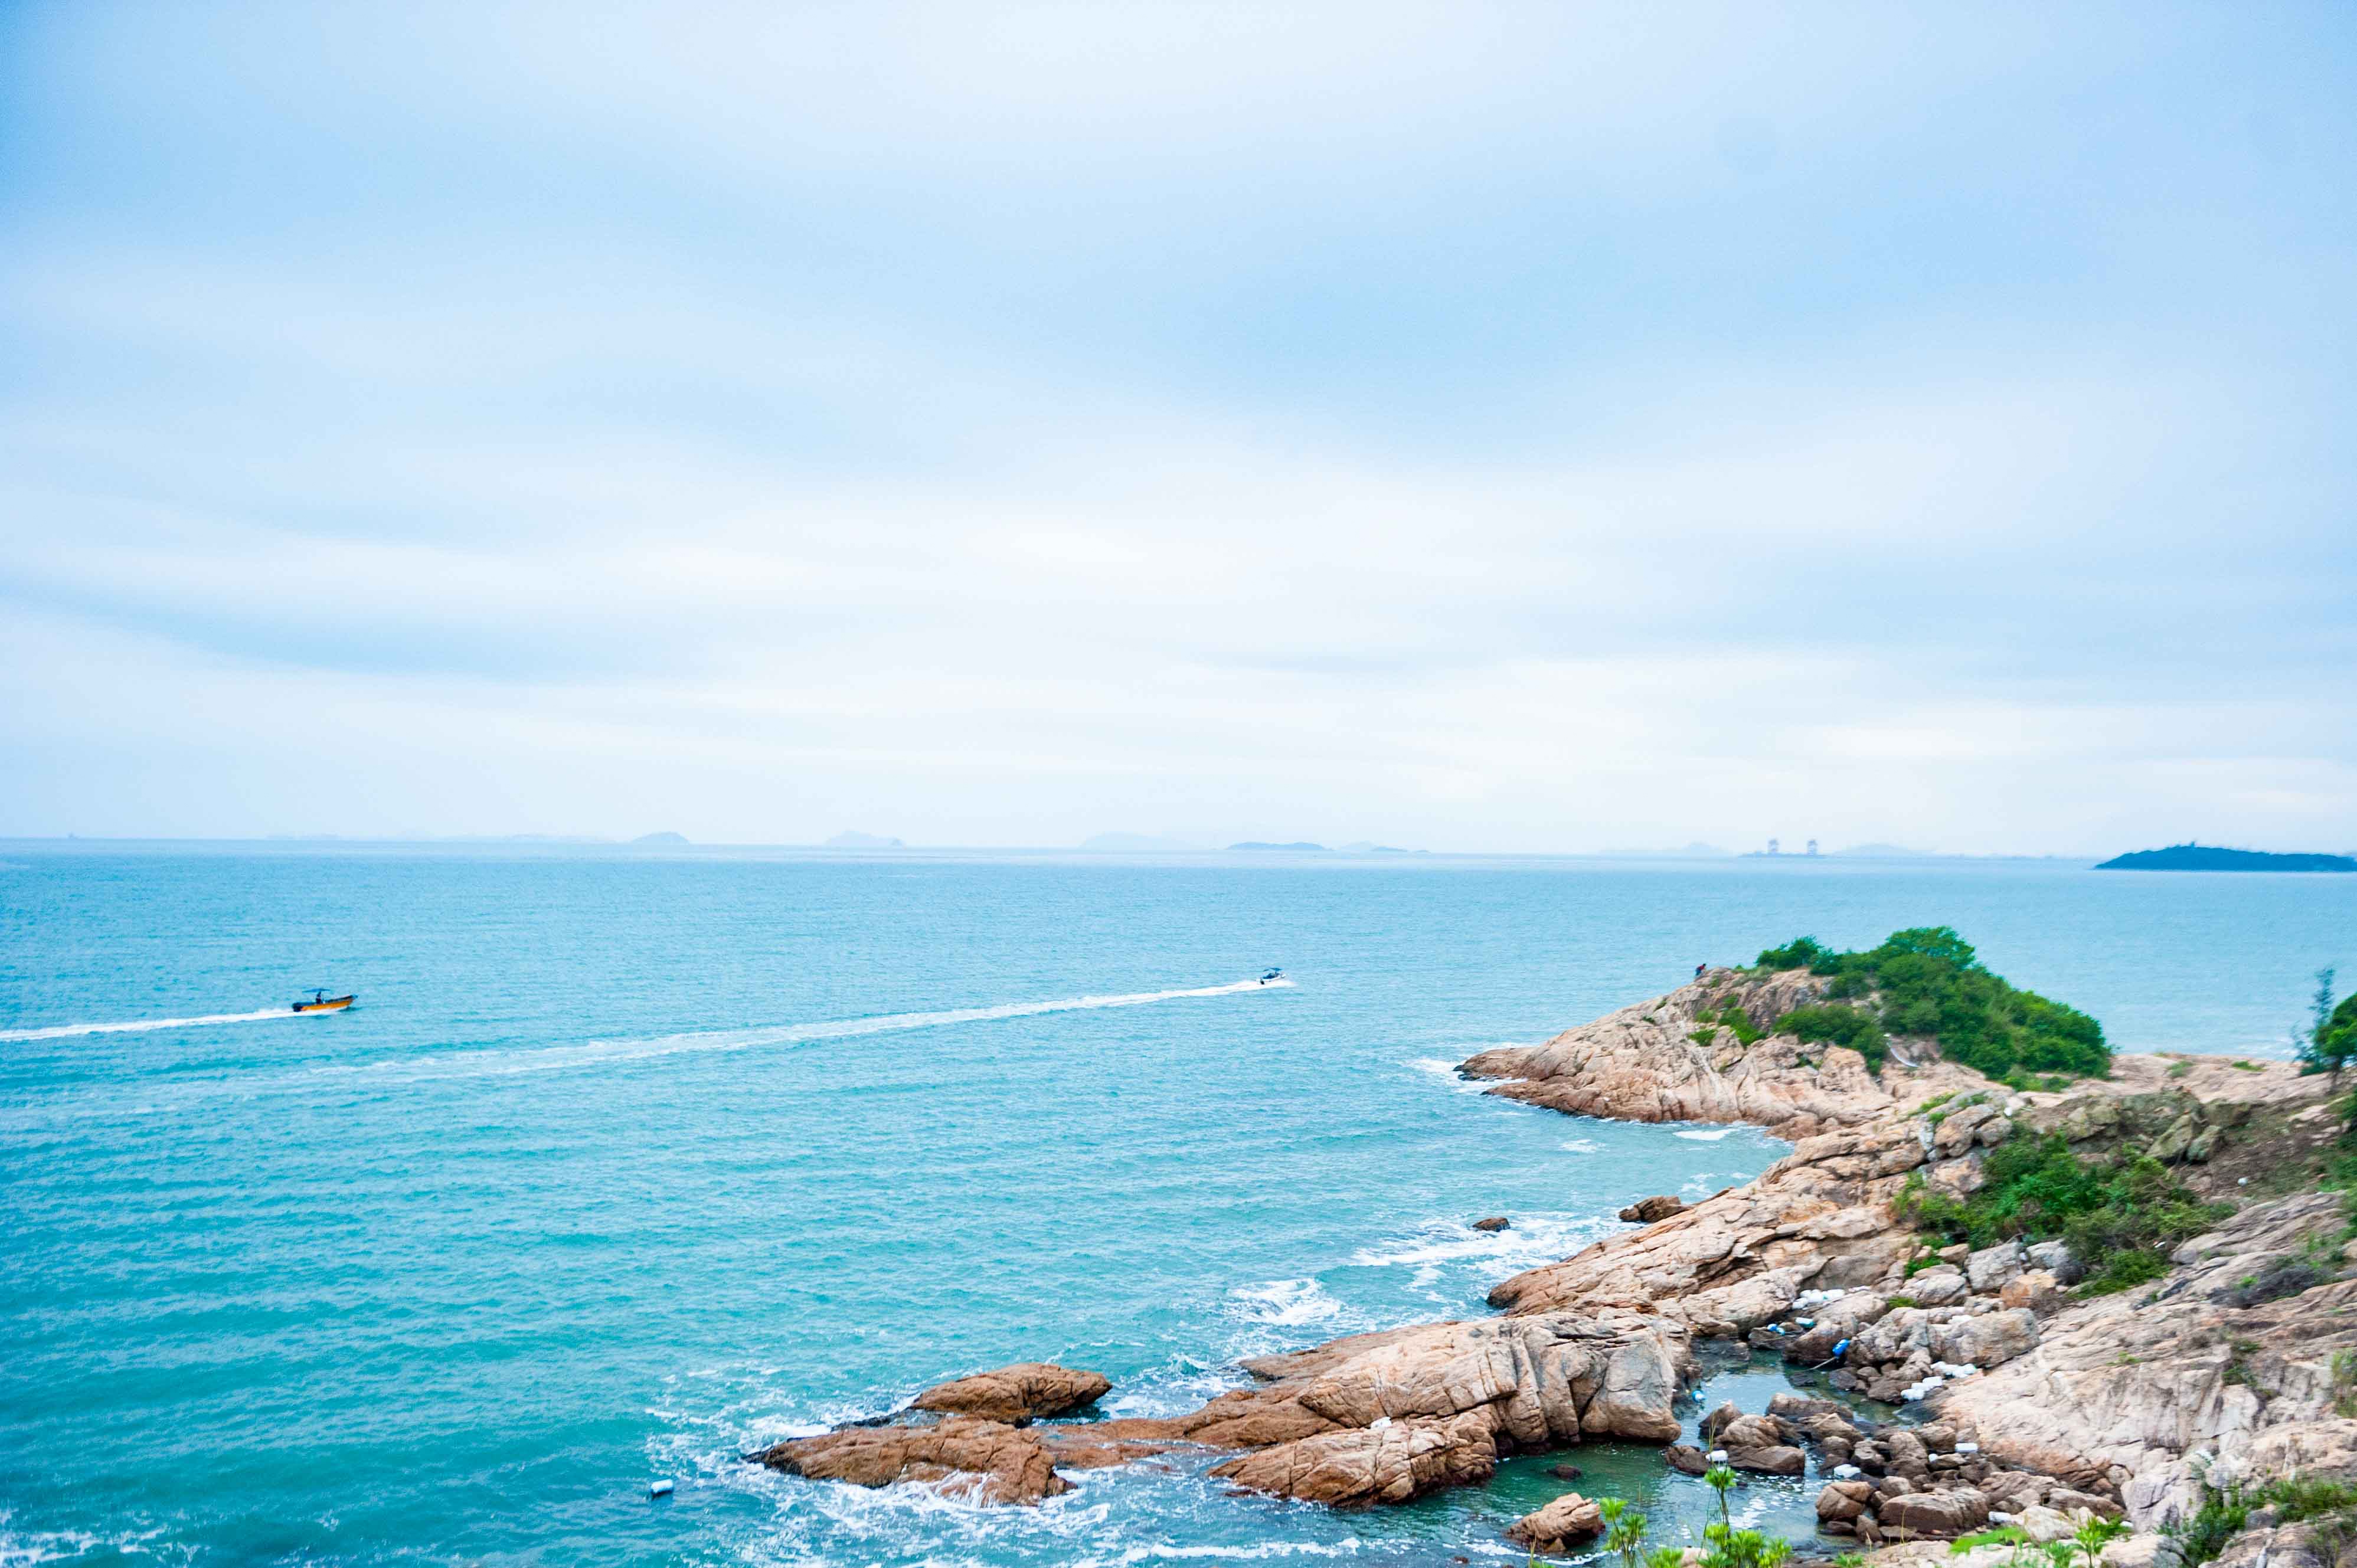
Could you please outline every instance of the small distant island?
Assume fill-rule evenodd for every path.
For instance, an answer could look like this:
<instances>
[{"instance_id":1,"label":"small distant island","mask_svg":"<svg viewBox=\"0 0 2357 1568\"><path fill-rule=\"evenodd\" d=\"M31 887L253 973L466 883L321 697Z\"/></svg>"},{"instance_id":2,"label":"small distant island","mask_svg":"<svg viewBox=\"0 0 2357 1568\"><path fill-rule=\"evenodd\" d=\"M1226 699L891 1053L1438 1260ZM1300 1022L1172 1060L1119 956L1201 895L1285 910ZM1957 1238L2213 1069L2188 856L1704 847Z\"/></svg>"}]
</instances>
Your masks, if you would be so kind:
<instances>
[{"instance_id":1,"label":"small distant island","mask_svg":"<svg viewBox=\"0 0 2357 1568\"><path fill-rule=\"evenodd\" d=\"M689 844L690 841L683 835L675 832L665 831L643 834L630 841L633 845L645 846L681 846Z\"/></svg>"},{"instance_id":2,"label":"small distant island","mask_svg":"<svg viewBox=\"0 0 2357 1568\"><path fill-rule=\"evenodd\" d=\"M2357 857L2322 854L2277 854L2188 843L2122 854L2094 866L2097 870L2272 872L2357 872Z\"/></svg>"}]
</instances>

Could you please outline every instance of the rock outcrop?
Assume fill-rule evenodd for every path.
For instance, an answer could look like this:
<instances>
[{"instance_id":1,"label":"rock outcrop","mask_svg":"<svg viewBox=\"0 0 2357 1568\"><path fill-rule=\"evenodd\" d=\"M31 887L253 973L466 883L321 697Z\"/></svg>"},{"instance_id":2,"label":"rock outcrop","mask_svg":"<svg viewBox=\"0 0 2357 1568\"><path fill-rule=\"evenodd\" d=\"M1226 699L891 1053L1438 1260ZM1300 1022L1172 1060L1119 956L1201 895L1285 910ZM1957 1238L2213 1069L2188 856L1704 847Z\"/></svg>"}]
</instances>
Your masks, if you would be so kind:
<instances>
[{"instance_id":1,"label":"rock outcrop","mask_svg":"<svg viewBox=\"0 0 2357 1568\"><path fill-rule=\"evenodd\" d=\"M1485 1482L1494 1472L1497 1455L1495 1429L1480 1412L1467 1412L1445 1421L1383 1422L1367 1427L1341 1430L1261 1449L1214 1466L1210 1474L1251 1490L1340 1507L1405 1502L1438 1488Z\"/></svg>"},{"instance_id":2,"label":"rock outcrop","mask_svg":"<svg viewBox=\"0 0 2357 1568\"><path fill-rule=\"evenodd\" d=\"M842 1428L831 1433L782 1442L752 1456L753 1460L780 1472L872 1487L905 1482L931 1483L945 1494L984 1503L1033 1504L1068 1490L1070 1485L1057 1475L1047 1446L1034 1432L976 1417L954 1416L932 1423Z\"/></svg>"},{"instance_id":3,"label":"rock outcrop","mask_svg":"<svg viewBox=\"0 0 2357 1568\"><path fill-rule=\"evenodd\" d=\"M1091 1405L1110 1390L1110 1380L1098 1372L1069 1369L1050 1363L1020 1363L931 1387L918 1395L912 1404L917 1410L974 1415L1008 1423L1070 1414Z\"/></svg>"},{"instance_id":4,"label":"rock outcrop","mask_svg":"<svg viewBox=\"0 0 2357 1568\"><path fill-rule=\"evenodd\" d=\"M1797 1138L1867 1121L1891 1109L1894 1100L1855 1051L1803 1044L1792 1036L1771 1036L1745 1047L1725 1017L1731 1008L1748 1019L1747 1027L1765 1029L1786 1012L1820 1000L1826 982L1800 971L1760 976L1722 968L1655 1000L1632 1005L1564 1033L1536 1047L1512 1047L1484 1052L1461 1064L1460 1071L1473 1078L1501 1079L1490 1092L1576 1114L1630 1121L1750 1122L1780 1136Z\"/></svg>"},{"instance_id":5,"label":"rock outcrop","mask_svg":"<svg viewBox=\"0 0 2357 1568\"><path fill-rule=\"evenodd\" d=\"M1308 1351L1246 1363L1262 1386L1232 1392L1177 1421L1103 1423L1120 1436L1179 1439L1262 1450L1212 1472L1253 1489L1328 1502L1392 1501L1404 1485L1411 1495L1490 1475L1501 1453L1553 1449L1598 1438L1668 1443L1680 1434L1673 1402L1693 1370L1687 1336L1677 1324L1656 1316L1609 1310L1423 1326L1340 1339Z\"/></svg>"},{"instance_id":6,"label":"rock outcrop","mask_svg":"<svg viewBox=\"0 0 2357 1568\"><path fill-rule=\"evenodd\" d=\"M1598 1504L1573 1491L1515 1520L1505 1531L1508 1540L1534 1552L1557 1554L1570 1552L1602 1532L1603 1522Z\"/></svg>"}]
</instances>

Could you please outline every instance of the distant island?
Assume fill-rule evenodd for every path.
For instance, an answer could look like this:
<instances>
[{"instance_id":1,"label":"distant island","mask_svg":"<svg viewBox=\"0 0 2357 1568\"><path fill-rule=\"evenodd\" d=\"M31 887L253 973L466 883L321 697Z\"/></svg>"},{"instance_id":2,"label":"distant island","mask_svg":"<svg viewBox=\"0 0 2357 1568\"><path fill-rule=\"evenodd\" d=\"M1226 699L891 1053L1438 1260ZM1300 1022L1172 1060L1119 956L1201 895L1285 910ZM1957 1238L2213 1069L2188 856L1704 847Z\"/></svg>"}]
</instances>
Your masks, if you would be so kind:
<instances>
[{"instance_id":1,"label":"distant island","mask_svg":"<svg viewBox=\"0 0 2357 1568\"><path fill-rule=\"evenodd\" d=\"M2156 871L2298 872L2357 872L2357 857L2322 854L2279 854L2199 845L2190 842L2183 844L2122 854L2098 865L2094 869Z\"/></svg>"},{"instance_id":2,"label":"distant island","mask_svg":"<svg viewBox=\"0 0 2357 1568\"><path fill-rule=\"evenodd\" d=\"M630 841L633 845L649 846L682 846L689 844L690 841L682 834L675 832L665 831L644 834Z\"/></svg>"}]
</instances>

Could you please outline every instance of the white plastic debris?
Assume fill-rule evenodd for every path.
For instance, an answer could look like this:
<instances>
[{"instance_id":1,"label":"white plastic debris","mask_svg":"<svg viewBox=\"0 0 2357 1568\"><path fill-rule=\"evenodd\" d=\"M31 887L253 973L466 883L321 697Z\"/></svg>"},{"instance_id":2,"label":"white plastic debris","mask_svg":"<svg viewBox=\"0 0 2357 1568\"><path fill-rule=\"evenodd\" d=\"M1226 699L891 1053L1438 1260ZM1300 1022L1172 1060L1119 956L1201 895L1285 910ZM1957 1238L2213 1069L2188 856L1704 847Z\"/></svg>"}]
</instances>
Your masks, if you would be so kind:
<instances>
[{"instance_id":1,"label":"white plastic debris","mask_svg":"<svg viewBox=\"0 0 2357 1568\"><path fill-rule=\"evenodd\" d=\"M1377 1418L1369 1423L1368 1430L1376 1431L1386 1429L1393 1424L1393 1418L1386 1416Z\"/></svg>"},{"instance_id":2,"label":"white plastic debris","mask_svg":"<svg viewBox=\"0 0 2357 1568\"><path fill-rule=\"evenodd\" d=\"M1932 1363L1932 1372L1942 1378L1952 1379L1961 1379L1976 1375L1979 1369L1975 1364L1956 1364L1941 1361Z\"/></svg>"},{"instance_id":3,"label":"white plastic debris","mask_svg":"<svg viewBox=\"0 0 2357 1568\"><path fill-rule=\"evenodd\" d=\"M649 1494L651 1498L660 1498L672 1495L674 1489L674 1483L671 1478L657 1479L650 1484Z\"/></svg>"},{"instance_id":4,"label":"white plastic debris","mask_svg":"<svg viewBox=\"0 0 2357 1568\"><path fill-rule=\"evenodd\" d=\"M1727 1451L1721 1449L1713 1449L1707 1455L1709 1462L1715 1465L1723 1464L1727 1460Z\"/></svg>"},{"instance_id":5,"label":"white plastic debris","mask_svg":"<svg viewBox=\"0 0 2357 1568\"><path fill-rule=\"evenodd\" d=\"M1988 1515L1990 1523L2000 1527L2013 1525L2017 1516L2009 1512L1992 1509Z\"/></svg>"},{"instance_id":6,"label":"white plastic debris","mask_svg":"<svg viewBox=\"0 0 2357 1568\"><path fill-rule=\"evenodd\" d=\"M1862 1474L1860 1468L1854 1464L1844 1463L1835 1466L1831 1472L1834 1477L1840 1479L1853 1479Z\"/></svg>"},{"instance_id":7,"label":"white plastic debris","mask_svg":"<svg viewBox=\"0 0 2357 1568\"><path fill-rule=\"evenodd\" d=\"M1953 1452L1960 1454L1975 1454L1980 1451L1981 1445L1975 1441L1959 1441L1954 1445Z\"/></svg>"}]
</instances>

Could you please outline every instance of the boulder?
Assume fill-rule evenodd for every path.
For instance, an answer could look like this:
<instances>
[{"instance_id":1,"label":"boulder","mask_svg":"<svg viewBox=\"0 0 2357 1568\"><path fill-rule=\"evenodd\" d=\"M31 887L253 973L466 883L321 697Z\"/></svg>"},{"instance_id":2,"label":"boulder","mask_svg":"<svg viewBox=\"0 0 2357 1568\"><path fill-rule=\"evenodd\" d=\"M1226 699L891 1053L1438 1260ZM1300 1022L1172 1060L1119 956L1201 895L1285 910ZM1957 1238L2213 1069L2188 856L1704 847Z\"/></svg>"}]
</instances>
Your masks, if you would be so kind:
<instances>
[{"instance_id":1,"label":"boulder","mask_svg":"<svg viewBox=\"0 0 2357 1568\"><path fill-rule=\"evenodd\" d=\"M1793 1440L1794 1431L1790 1424L1775 1415L1741 1415L1719 1424L1715 1440L1718 1445L1730 1450L1762 1448L1788 1444Z\"/></svg>"},{"instance_id":2,"label":"boulder","mask_svg":"<svg viewBox=\"0 0 2357 1568\"><path fill-rule=\"evenodd\" d=\"M1507 1539L1530 1551L1553 1554L1563 1553L1599 1534L1604 1527L1598 1505L1576 1492L1564 1494L1537 1510L1516 1520L1506 1530Z\"/></svg>"},{"instance_id":3,"label":"boulder","mask_svg":"<svg viewBox=\"0 0 2357 1568\"><path fill-rule=\"evenodd\" d=\"M1838 1480L1826 1484L1816 1498L1815 1510L1820 1522L1854 1521L1863 1513L1873 1496L1873 1489L1868 1483L1857 1480Z\"/></svg>"},{"instance_id":4,"label":"boulder","mask_svg":"<svg viewBox=\"0 0 2357 1568\"><path fill-rule=\"evenodd\" d=\"M1579 1466L1565 1463L1559 1463L1549 1466L1548 1473L1555 1477L1566 1480L1577 1480L1583 1478L1584 1471Z\"/></svg>"},{"instance_id":5,"label":"boulder","mask_svg":"<svg viewBox=\"0 0 2357 1568\"><path fill-rule=\"evenodd\" d=\"M926 1390L916 1397L913 1407L923 1411L972 1415L1008 1423L1070 1414L1096 1402L1111 1387L1109 1380L1097 1372L1070 1369L1049 1363L1020 1363L956 1380Z\"/></svg>"},{"instance_id":6,"label":"boulder","mask_svg":"<svg viewBox=\"0 0 2357 1568\"><path fill-rule=\"evenodd\" d=\"M783 1473L874 1487L903 1482L934 1483L945 1493L982 1503L1030 1505L1070 1489L1056 1473L1048 1449L1034 1433L999 1422L958 1414L934 1423L849 1427L824 1434L788 1440L751 1456L757 1462Z\"/></svg>"},{"instance_id":7,"label":"boulder","mask_svg":"<svg viewBox=\"0 0 2357 1568\"><path fill-rule=\"evenodd\" d=\"M2057 1510L2040 1504L2031 1504L2016 1513L2013 1521L2016 1527L2020 1528L2033 1543L2044 1544L2069 1539L2074 1535L2077 1527L2074 1521Z\"/></svg>"},{"instance_id":8,"label":"boulder","mask_svg":"<svg viewBox=\"0 0 2357 1568\"><path fill-rule=\"evenodd\" d=\"M1966 1259L1964 1270L1970 1291L1981 1294L1995 1294L2024 1271L2026 1264L2025 1250L2018 1240L2008 1241L1972 1252Z\"/></svg>"},{"instance_id":9,"label":"boulder","mask_svg":"<svg viewBox=\"0 0 2357 1568\"><path fill-rule=\"evenodd\" d=\"M1998 1296L2000 1306L2007 1308L2027 1307L2034 1312L2052 1311L2064 1304L2064 1298L2060 1283L2052 1273L2043 1269L2033 1269L2018 1276L2005 1285Z\"/></svg>"},{"instance_id":10,"label":"boulder","mask_svg":"<svg viewBox=\"0 0 2357 1568\"><path fill-rule=\"evenodd\" d=\"M1935 1356L1943 1361L1985 1368L1999 1365L2029 1352L2039 1343L2039 1324L2034 1311L2026 1306L1998 1310L1938 1326L1932 1332L1932 1342Z\"/></svg>"},{"instance_id":11,"label":"boulder","mask_svg":"<svg viewBox=\"0 0 2357 1568\"><path fill-rule=\"evenodd\" d=\"M1953 1265L1940 1265L1921 1272L1906 1280L1900 1293L1911 1296L1919 1306L1932 1307L1961 1303L1969 1293L1969 1284L1962 1270Z\"/></svg>"},{"instance_id":12,"label":"boulder","mask_svg":"<svg viewBox=\"0 0 2357 1568\"><path fill-rule=\"evenodd\" d=\"M1474 1221L1471 1226L1472 1230L1482 1232L1500 1232L1511 1229L1511 1220L1505 1216L1492 1216Z\"/></svg>"},{"instance_id":13,"label":"boulder","mask_svg":"<svg viewBox=\"0 0 2357 1568\"><path fill-rule=\"evenodd\" d=\"M2061 1285L2070 1286L2084 1279L2086 1270L2065 1241L2056 1240L2030 1245L2026 1251L2028 1266L2046 1271Z\"/></svg>"},{"instance_id":14,"label":"boulder","mask_svg":"<svg viewBox=\"0 0 2357 1568\"><path fill-rule=\"evenodd\" d=\"M1951 1490L1910 1493L1886 1500L1877 1510L1879 1526L1886 1535L1922 1538L1926 1537L1951 1538L1974 1531L1986 1526L1989 1509L1986 1497L1976 1489Z\"/></svg>"},{"instance_id":15,"label":"boulder","mask_svg":"<svg viewBox=\"0 0 2357 1568\"><path fill-rule=\"evenodd\" d=\"M1705 1474L1710 1466L1706 1455L1700 1448L1685 1444L1671 1444L1663 1449L1663 1459L1671 1467L1689 1475L1699 1476Z\"/></svg>"},{"instance_id":16,"label":"boulder","mask_svg":"<svg viewBox=\"0 0 2357 1568\"><path fill-rule=\"evenodd\" d=\"M1209 1474L1255 1492L1339 1507L1405 1503L1436 1489L1486 1482L1495 1472L1497 1451L1492 1428L1480 1412L1472 1412L1445 1422L1389 1422L1378 1426L1324 1434L1252 1452L1212 1467Z\"/></svg>"},{"instance_id":17,"label":"boulder","mask_svg":"<svg viewBox=\"0 0 2357 1568\"><path fill-rule=\"evenodd\" d=\"M1658 1195L1641 1199L1619 1211L1619 1217L1622 1221L1650 1224L1683 1212L1688 1207L1682 1197L1671 1195Z\"/></svg>"},{"instance_id":18,"label":"boulder","mask_svg":"<svg viewBox=\"0 0 2357 1568\"><path fill-rule=\"evenodd\" d=\"M1803 1452L1798 1447L1783 1445L1728 1449L1727 1465L1735 1469L1775 1476L1796 1477L1805 1473L1806 1460Z\"/></svg>"},{"instance_id":19,"label":"boulder","mask_svg":"<svg viewBox=\"0 0 2357 1568\"><path fill-rule=\"evenodd\" d=\"M1811 1397L1789 1389L1776 1392L1769 1401L1766 1409L1768 1414L1793 1423L1804 1423L1815 1418L1830 1416L1847 1422L1847 1411L1836 1402Z\"/></svg>"}]
</instances>

